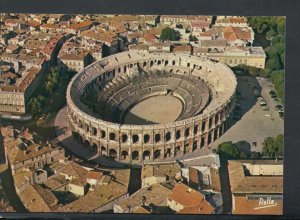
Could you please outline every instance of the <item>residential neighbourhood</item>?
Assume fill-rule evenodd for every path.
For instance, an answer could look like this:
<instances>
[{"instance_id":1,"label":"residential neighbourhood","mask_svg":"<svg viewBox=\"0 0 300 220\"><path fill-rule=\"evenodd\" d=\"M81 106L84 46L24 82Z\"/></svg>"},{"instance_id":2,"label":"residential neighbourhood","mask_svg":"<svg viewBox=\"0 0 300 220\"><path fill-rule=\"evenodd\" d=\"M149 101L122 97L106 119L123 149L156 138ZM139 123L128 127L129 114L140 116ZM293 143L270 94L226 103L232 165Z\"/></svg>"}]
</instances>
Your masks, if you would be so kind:
<instances>
[{"instance_id":1,"label":"residential neighbourhood","mask_svg":"<svg viewBox=\"0 0 300 220\"><path fill-rule=\"evenodd\" d=\"M273 23L274 27L262 29L261 24L269 25L267 18L239 16L153 15L110 15L30 14L2 13L0 20L0 212L65 212L98 213L179 214L253 214L281 215L283 207L283 182L284 54L284 30L285 20L280 17ZM180 110L177 116L165 122L167 115L171 117L176 107ZM164 97L151 102L153 97ZM127 123L129 117L135 122Z\"/></svg>"}]
</instances>

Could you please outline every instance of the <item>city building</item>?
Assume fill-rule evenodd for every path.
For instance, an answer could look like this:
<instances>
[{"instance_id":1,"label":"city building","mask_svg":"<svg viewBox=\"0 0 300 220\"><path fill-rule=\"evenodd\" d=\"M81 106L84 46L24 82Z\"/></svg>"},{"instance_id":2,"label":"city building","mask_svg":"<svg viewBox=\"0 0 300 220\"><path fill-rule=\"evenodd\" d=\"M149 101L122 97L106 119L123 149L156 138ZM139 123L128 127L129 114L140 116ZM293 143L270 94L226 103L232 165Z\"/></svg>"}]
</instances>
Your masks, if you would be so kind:
<instances>
[{"instance_id":1,"label":"city building","mask_svg":"<svg viewBox=\"0 0 300 220\"><path fill-rule=\"evenodd\" d=\"M229 179L232 196L232 213L235 214L259 215L263 214L272 215L281 215L283 210L283 160L232 160L228 162L228 167Z\"/></svg>"},{"instance_id":2,"label":"city building","mask_svg":"<svg viewBox=\"0 0 300 220\"><path fill-rule=\"evenodd\" d=\"M181 175L181 172L180 167L177 163L174 163L170 164L147 164L143 166L141 175L142 183L142 188L158 183L166 182L171 180L180 179Z\"/></svg>"},{"instance_id":3,"label":"city building","mask_svg":"<svg viewBox=\"0 0 300 220\"><path fill-rule=\"evenodd\" d=\"M167 206L169 207L177 213L180 214L214 214L214 207L206 200L204 195L182 183L176 185L175 186L172 190L172 191L168 196L167 202Z\"/></svg>"},{"instance_id":4,"label":"city building","mask_svg":"<svg viewBox=\"0 0 300 220\"><path fill-rule=\"evenodd\" d=\"M24 168L28 168L32 167L36 169L38 168L42 168L44 165L53 163L65 157L64 149L46 143L42 141L42 139L35 134L30 133L27 131L20 131L7 127L2 127L1 130L2 135L4 138L4 144L7 154L7 155L11 168L13 174L23 170Z\"/></svg>"}]
</instances>

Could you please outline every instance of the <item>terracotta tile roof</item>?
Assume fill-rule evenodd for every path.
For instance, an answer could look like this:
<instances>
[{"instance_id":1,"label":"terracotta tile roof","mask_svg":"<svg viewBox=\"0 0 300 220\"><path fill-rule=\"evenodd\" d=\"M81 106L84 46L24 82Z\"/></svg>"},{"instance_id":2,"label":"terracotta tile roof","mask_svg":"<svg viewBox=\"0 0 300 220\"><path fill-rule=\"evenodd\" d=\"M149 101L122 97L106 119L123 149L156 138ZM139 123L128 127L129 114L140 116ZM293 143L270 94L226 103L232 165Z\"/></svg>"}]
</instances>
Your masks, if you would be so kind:
<instances>
[{"instance_id":1,"label":"terracotta tile roof","mask_svg":"<svg viewBox=\"0 0 300 220\"><path fill-rule=\"evenodd\" d=\"M268 176L260 175L262 176L249 175L245 175L245 172L243 164L241 161L229 161L228 164L228 169L231 189L232 193L272 193L281 194L283 191L283 176L274 176L266 175Z\"/></svg>"},{"instance_id":2,"label":"terracotta tile roof","mask_svg":"<svg viewBox=\"0 0 300 220\"><path fill-rule=\"evenodd\" d=\"M19 196L21 200L29 211L32 212L50 212L52 211L45 201L43 199L35 189L32 185L30 185L22 191L19 195Z\"/></svg>"},{"instance_id":3,"label":"terracotta tile roof","mask_svg":"<svg viewBox=\"0 0 300 220\"><path fill-rule=\"evenodd\" d=\"M202 200L206 199L203 197L205 196L191 188L184 184L181 183L176 185L175 186L172 191L172 193L167 197L175 201L183 206L193 206L199 204Z\"/></svg>"},{"instance_id":4,"label":"terracotta tile roof","mask_svg":"<svg viewBox=\"0 0 300 220\"><path fill-rule=\"evenodd\" d=\"M223 31L224 37L225 40L230 41L234 41L239 39L240 40L250 41L252 36L251 37L251 33L250 29L228 26L229 27L225 27Z\"/></svg>"},{"instance_id":5,"label":"terracotta tile roof","mask_svg":"<svg viewBox=\"0 0 300 220\"><path fill-rule=\"evenodd\" d=\"M178 213L183 214L212 214L214 210L214 209L201 193L196 191L184 184L181 183L174 186L172 193L168 196L168 199L171 199L185 207Z\"/></svg>"},{"instance_id":6,"label":"terracotta tile roof","mask_svg":"<svg viewBox=\"0 0 300 220\"><path fill-rule=\"evenodd\" d=\"M191 52L192 48L191 45L174 45L173 48L173 52Z\"/></svg>"},{"instance_id":7,"label":"terracotta tile roof","mask_svg":"<svg viewBox=\"0 0 300 220\"><path fill-rule=\"evenodd\" d=\"M76 23L71 24L67 27L68 29L79 30L86 27L90 26L94 23L91 21L86 21L82 22Z\"/></svg>"},{"instance_id":8,"label":"terracotta tile roof","mask_svg":"<svg viewBox=\"0 0 300 220\"><path fill-rule=\"evenodd\" d=\"M148 42L156 42L158 39L155 35L151 34L145 34L144 36L144 40Z\"/></svg>"},{"instance_id":9,"label":"terracotta tile roof","mask_svg":"<svg viewBox=\"0 0 300 220\"><path fill-rule=\"evenodd\" d=\"M103 173L95 171L89 171L85 177L85 178L89 179L93 179L98 180L103 176Z\"/></svg>"},{"instance_id":10,"label":"terracotta tile roof","mask_svg":"<svg viewBox=\"0 0 300 220\"><path fill-rule=\"evenodd\" d=\"M177 164L146 164L148 165L144 165L142 169L142 178L145 178L155 176L165 177L166 176L173 177L173 179L176 175L176 174L180 173L180 166Z\"/></svg>"}]
</instances>

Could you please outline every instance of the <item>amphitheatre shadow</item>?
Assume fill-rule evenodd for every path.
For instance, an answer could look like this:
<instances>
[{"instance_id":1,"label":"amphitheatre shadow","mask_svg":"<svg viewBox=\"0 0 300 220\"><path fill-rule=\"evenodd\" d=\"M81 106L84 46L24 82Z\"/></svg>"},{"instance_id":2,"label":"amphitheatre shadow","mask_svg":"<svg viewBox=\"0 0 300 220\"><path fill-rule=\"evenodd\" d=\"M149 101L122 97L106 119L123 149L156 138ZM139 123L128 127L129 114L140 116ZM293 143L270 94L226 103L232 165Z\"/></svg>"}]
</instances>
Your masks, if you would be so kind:
<instances>
[{"instance_id":1,"label":"amphitheatre shadow","mask_svg":"<svg viewBox=\"0 0 300 220\"><path fill-rule=\"evenodd\" d=\"M237 76L237 83L236 102L236 106L233 113L234 124L242 118L256 103L259 96L261 96L261 91L262 89L257 80L255 77L243 76Z\"/></svg>"},{"instance_id":2,"label":"amphitheatre shadow","mask_svg":"<svg viewBox=\"0 0 300 220\"><path fill-rule=\"evenodd\" d=\"M146 125L157 124L159 123L149 120L148 120L145 118L143 118L129 111L125 115L125 117L122 122L123 122L123 124L140 125Z\"/></svg>"}]
</instances>

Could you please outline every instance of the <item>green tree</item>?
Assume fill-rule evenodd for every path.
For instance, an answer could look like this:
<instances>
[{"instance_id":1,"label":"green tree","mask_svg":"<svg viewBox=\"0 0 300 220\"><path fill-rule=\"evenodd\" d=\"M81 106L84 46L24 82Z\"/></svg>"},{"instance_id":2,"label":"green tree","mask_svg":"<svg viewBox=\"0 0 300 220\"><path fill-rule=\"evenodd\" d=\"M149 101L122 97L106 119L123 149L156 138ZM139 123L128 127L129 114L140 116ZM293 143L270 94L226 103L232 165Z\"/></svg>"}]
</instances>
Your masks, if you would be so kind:
<instances>
[{"instance_id":1,"label":"green tree","mask_svg":"<svg viewBox=\"0 0 300 220\"><path fill-rule=\"evenodd\" d=\"M176 41L180 39L180 33L177 31L171 28L167 27L168 28L164 28L161 32L160 39L164 41L168 41L168 40L172 41Z\"/></svg>"},{"instance_id":2,"label":"green tree","mask_svg":"<svg viewBox=\"0 0 300 220\"><path fill-rule=\"evenodd\" d=\"M283 156L284 149L283 144L283 139L284 139L282 134L274 138L275 137L268 137L264 140L263 145L263 155L273 158L283 157L281 156Z\"/></svg>"},{"instance_id":3,"label":"green tree","mask_svg":"<svg viewBox=\"0 0 300 220\"><path fill-rule=\"evenodd\" d=\"M281 67L280 61L278 57L276 56L273 57L267 61L266 65L266 69L267 68L271 70L279 70Z\"/></svg>"},{"instance_id":4,"label":"green tree","mask_svg":"<svg viewBox=\"0 0 300 220\"><path fill-rule=\"evenodd\" d=\"M220 144L219 144L217 149L217 153L223 158L228 160L229 159L238 159L240 155L240 151L236 145L231 142L224 142Z\"/></svg>"}]
</instances>

